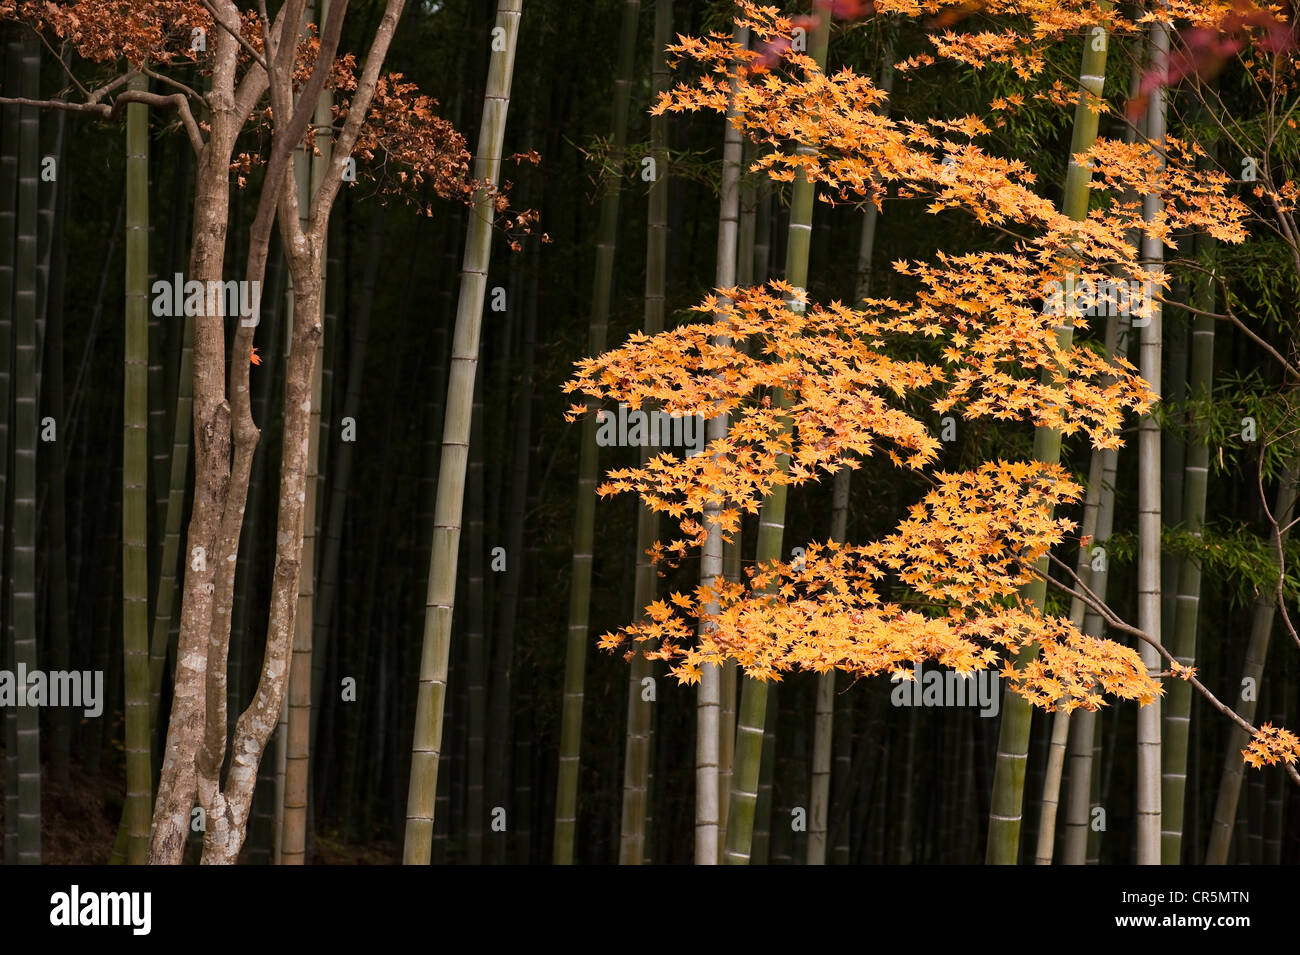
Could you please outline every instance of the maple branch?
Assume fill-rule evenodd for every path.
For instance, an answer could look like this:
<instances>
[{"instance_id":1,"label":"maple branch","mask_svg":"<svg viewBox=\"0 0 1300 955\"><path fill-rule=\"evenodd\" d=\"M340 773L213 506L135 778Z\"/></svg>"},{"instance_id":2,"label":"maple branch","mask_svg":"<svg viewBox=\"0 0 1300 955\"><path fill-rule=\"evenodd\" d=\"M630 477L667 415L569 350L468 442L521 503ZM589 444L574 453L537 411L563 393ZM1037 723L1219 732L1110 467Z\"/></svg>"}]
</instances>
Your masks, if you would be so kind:
<instances>
[{"instance_id":1,"label":"maple branch","mask_svg":"<svg viewBox=\"0 0 1300 955\"><path fill-rule=\"evenodd\" d=\"M262 55L242 35L238 30L233 29L223 21L210 0L200 0L201 4L212 16L215 22L238 42L256 63L266 69L266 62Z\"/></svg>"},{"instance_id":2,"label":"maple branch","mask_svg":"<svg viewBox=\"0 0 1300 955\"><path fill-rule=\"evenodd\" d=\"M142 65L140 71L149 77L174 88L200 103L207 104L202 95L186 84L180 81Z\"/></svg>"},{"instance_id":3,"label":"maple branch","mask_svg":"<svg viewBox=\"0 0 1300 955\"><path fill-rule=\"evenodd\" d=\"M328 221L328 213L341 185L344 168L360 134L378 84L380 73L406 0L387 0L384 12L375 33L349 106L343 129L339 134L316 193L310 200L310 223L319 240ZM331 7L326 33L340 28L335 26L335 8ZM321 38L321 55L326 51L325 38ZM328 62L332 62L333 55L332 48Z\"/></svg>"},{"instance_id":4,"label":"maple branch","mask_svg":"<svg viewBox=\"0 0 1300 955\"><path fill-rule=\"evenodd\" d=\"M1186 265L1187 270L1199 271L1209 275L1215 282L1219 283L1224 293L1225 313L1219 313L1200 309L1187 302L1176 302L1177 307L1193 315L1205 317L1220 321L1229 321L1258 345L1270 354L1282 367L1285 372L1292 377L1300 379L1300 369L1287 360L1279 351L1262 338L1240 319L1231 306L1225 279L1215 271L1207 269L1189 261Z\"/></svg>"},{"instance_id":5,"label":"maple branch","mask_svg":"<svg viewBox=\"0 0 1300 955\"><path fill-rule=\"evenodd\" d=\"M1035 566L1030 570L1065 593L1082 601L1103 617L1109 626L1145 642L1152 647L1172 666L1178 664L1175 658L1156 638L1122 620L1069 566L1054 555L1048 554L1052 563L1064 569L1080 588L1076 590L1049 575L1039 572ZM1183 671L1178 678L1187 680L1214 708L1233 722L1253 739L1259 732L1258 728L1217 698L1194 674ZM1300 773L1294 765L1283 760L1283 766L1296 784L1300 787Z\"/></svg>"},{"instance_id":6,"label":"maple branch","mask_svg":"<svg viewBox=\"0 0 1300 955\"><path fill-rule=\"evenodd\" d=\"M61 44L61 49L56 51L41 30L33 28L33 32L37 35L41 42L59 64L67 76L80 92L89 99L91 94L79 80L63 58L62 50L67 44Z\"/></svg>"},{"instance_id":7,"label":"maple branch","mask_svg":"<svg viewBox=\"0 0 1300 955\"><path fill-rule=\"evenodd\" d=\"M126 105L136 102L155 107L172 107L176 109L186 130L195 153L201 153L204 143L198 126L190 110L186 97L180 93L165 95L130 89L114 99L112 104L88 102L77 103L66 100L43 100L20 97L0 97L0 105L14 105L92 114L108 120L116 119Z\"/></svg>"},{"instance_id":8,"label":"maple branch","mask_svg":"<svg viewBox=\"0 0 1300 955\"><path fill-rule=\"evenodd\" d=\"M1261 503L1267 518L1274 529L1273 538L1278 557L1278 580L1276 590L1276 601L1286 628L1296 645L1300 648L1300 635L1293 624L1286 606L1284 591L1286 563L1284 549L1284 536L1300 519L1294 519L1283 529L1278 518L1274 515L1268 504L1264 486L1264 471L1263 462L1265 447L1261 441L1257 482Z\"/></svg>"}]
</instances>

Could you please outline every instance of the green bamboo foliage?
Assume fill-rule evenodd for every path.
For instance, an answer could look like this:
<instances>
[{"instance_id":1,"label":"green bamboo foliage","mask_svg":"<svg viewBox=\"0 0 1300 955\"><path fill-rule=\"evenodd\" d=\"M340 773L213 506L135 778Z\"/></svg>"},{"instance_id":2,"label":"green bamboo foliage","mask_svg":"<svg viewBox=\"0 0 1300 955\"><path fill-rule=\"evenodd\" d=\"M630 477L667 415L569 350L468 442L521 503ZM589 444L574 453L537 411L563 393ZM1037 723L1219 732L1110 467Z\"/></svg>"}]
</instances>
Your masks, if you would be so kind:
<instances>
[{"instance_id":1,"label":"green bamboo foliage","mask_svg":"<svg viewBox=\"0 0 1300 955\"><path fill-rule=\"evenodd\" d=\"M10 659L15 670L36 671L36 464L38 419L37 340L37 233L39 154L39 113L35 107L22 107L19 121L14 316L14 432L10 594L12 639ZM19 706L16 717L17 863L38 865L41 860L41 777L38 709ZM21 63L22 87L27 98L39 97L40 49L33 38L23 42Z\"/></svg>"},{"instance_id":2,"label":"green bamboo foliage","mask_svg":"<svg viewBox=\"0 0 1300 955\"><path fill-rule=\"evenodd\" d=\"M595 519L595 489L598 475L597 422L593 415L583 422L573 541L572 576L569 607L553 851L554 864L572 864L576 827L578 777L588 635ZM608 162L613 173L602 197L596 245L596 260L587 353L595 356L605 351L616 245L628 117L635 65L636 39L640 0L624 0L621 22L619 56L613 101L613 119Z\"/></svg>"},{"instance_id":3,"label":"green bamboo foliage","mask_svg":"<svg viewBox=\"0 0 1300 955\"><path fill-rule=\"evenodd\" d=\"M1181 863L1189 728L1193 688L1184 680L1172 680L1166 688L1162 758L1162 864L1172 865ZM1183 666L1192 666L1196 651L1201 585L1201 566L1192 553L1181 560L1174 611L1172 653ZM1188 533L1199 540L1205 517L1210 447L1206 421L1193 422L1187 446L1183 480L1183 523ZM1193 400L1208 398L1213 385L1215 320L1207 314L1197 314L1193 322L1189 359L1188 397ZM1214 312L1214 288L1209 276L1199 276L1195 286L1194 305L1201 312ZM1198 237L1198 245L1207 250L1214 240L1209 237Z\"/></svg>"},{"instance_id":4,"label":"green bamboo foliage","mask_svg":"<svg viewBox=\"0 0 1300 955\"><path fill-rule=\"evenodd\" d=\"M429 864L431 853L439 758L442 746L444 708L471 418L487 272L491 253L493 191L485 187L476 195L474 213L469 219L452 351L430 568L411 766L403 857L405 864ZM491 56L473 175L479 182L498 183L521 11L523 0L500 0L491 41Z\"/></svg>"},{"instance_id":5,"label":"green bamboo foliage","mask_svg":"<svg viewBox=\"0 0 1300 955\"><path fill-rule=\"evenodd\" d=\"M640 865L646 858L646 822L653 701L646 698L647 679L653 680L653 663L637 653L630 664L628 691L628 723L625 740L624 771L619 860L621 865ZM643 329L648 336L659 333L664 326L665 272L668 229L668 177L666 145L666 117L653 115L650 120L650 153L656 173L649 185L644 318ZM659 534L658 514L642 504L638 509L634 609L639 620L656 594L656 572L646 553ZM652 99L669 88L666 48L671 39L672 0L656 0L653 42ZM642 465L651 457L649 447L642 449Z\"/></svg>"},{"instance_id":6,"label":"green bamboo foliage","mask_svg":"<svg viewBox=\"0 0 1300 955\"><path fill-rule=\"evenodd\" d=\"M1229 732L1211 825L1205 860L1206 865L1229 865L1245 767L1241 754L1249 739L1245 732L1234 725ZM1254 602L1251 627L1241 673L1239 696L1235 711L1242 718L1253 724L1276 611L1276 592L1261 592ZM1277 546L1283 546L1288 538L1295 507L1300 470L1292 465L1281 475L1272 515L1279 525L1274 537Z\"/></svg>"},{"instance_id":7,"label":"green bamboo foliage","mask_svg":"<svg viewBox=\"0 0 1300 955\"><path fill-rule=\"evenodd\" d=\"M127 106L126 310L125 323L122 496L123 626L126 707L125 748L127 778L124 819L127 830L127 862L134 865L146 863L150 831L151 797L147 528L148 524L147 476L149 467L147 440L148 391L148 255L149 251L148 138L148 107L134 102ZM132 89L147 89L147 79L141 75L131 82Z\"/></svg>"},{"instance_id":8,"label":"green bamboo foliage","mask_svg":"<svg viewBox=\"0 0 1300 955\"><path fill-rule=\"evenodd\" d=\"M1138 625L1141 630L1158 638L1161 633L1160 558L1161 524L1160 471L1160 430L1153 414L1149 413L1140 419L1138 447ZM1161 701L1159 697L1137 711L1137 863L1155 865L1161 862ZM1157 302L1149 319L1141 328L1139 369L1154 392L1161 382L1161 310ZM1149 96L1146 135L1157 150L1162 146L1166 124L1164 87L1159 87ZM1153 22L1151 29L1152 68L1160 76L1165 69L1168 47L1167 27ZM1163 242L1143 235L1142 252L1149 271L1158 276L1163 270ZM1151 672L1160 668L1161 661L1156 649L1143 641L1140 651L1143 663ZM1151 222L1163 209L1158 193L1144 196L1144 217Z\"/></svg>"},{"instance_id":9,"label":"green bamboo foliage","mask_svg":"<svg viewBox=\"0 0 1300 955\"><path fill-rule=\"evenodd\" d=\"M725 859L726 864L748 864L750 860L767 707L768 687L765 681L744 678L739 708L733 777L730 801ZM784 280L798 290L806 289L815 185L799 174L793 183ZM762 503L755 559L759 565L782 558L787 491L786 484L772 489ZM808 37L808 53L821 67L825 66L829 40L830 18L824 11ZM788 397L778 393L776 403L782 407L788 407ZM788 465L788 456L782 455L777 464L783 471Z\"/></svg>"},{"instance_id":10,"label":"green bamboo foliage","mask_svg":"<svg viewBox=\"0 0 1300 955\"><path fill-rule=\"evenodd\" d=\"M1018 861L1026 764L1032 712L1030 704L1008 688L1003 697L985 860L990 864L1014 864ZM1089 149L1095 142L1104 83L1108 38L1104 32L1098 32L1085 42L1079 77L1080 86L1084 90L1075 112L1070 149L1071 157ZM1061 211L1080 222L1087 217L1090 171L1071 160L1068 166ZM1033 455L1035 461L1054 463L1060 459L1061 435L1053 429L1038 428L1035 433ZM1022 598L1039 607L1045 606L1046 581L1040 577L1023 587ZM1063 348L1070 345L1072 330L1067 315L1057 338ZM1037 653L1036 646L1031 645L1021 652L1026 660ZM1039 566L1040 575L1045 573L1047 561L1045 556ZM1111 4L1105 1L1101 6L1108 10Z\"/></svg>"}]
</instances>

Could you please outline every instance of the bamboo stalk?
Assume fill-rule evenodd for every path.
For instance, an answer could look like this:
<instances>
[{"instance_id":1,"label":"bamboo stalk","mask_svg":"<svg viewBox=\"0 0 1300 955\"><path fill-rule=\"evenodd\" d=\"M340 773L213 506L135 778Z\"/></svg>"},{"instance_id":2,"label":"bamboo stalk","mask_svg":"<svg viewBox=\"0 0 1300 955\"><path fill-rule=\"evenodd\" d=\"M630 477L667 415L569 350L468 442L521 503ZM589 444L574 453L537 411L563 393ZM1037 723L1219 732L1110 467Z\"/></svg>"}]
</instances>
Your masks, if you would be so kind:
<instances>
[{"instance_id":1,"label":"bamboo stalk","mask_svg":"<svg viewBox=\"0 0 1300 955\"><path fill-rule=\"evenodd\" d=\"M631 661L629 674L619 861L623 865L642 865L646 855L646 825L653 702L644 698L647 679L654 680L654 664L639 653ZM646 270L643 331L650 336L663 330L664 320L666 250L668 233L668 177L666 143L667 122L664 116L650 117L650 151L657 173L648 190ZM659 534L658 514L643 504L638 504L634 609L639 620L656 594L656 572L646 553ZM652 100L669 88L666 48L671 38L672 0L656 0L653 40ZM642 448L642 465L649 459L649 448Z\"/></svg>"},{"instance_id":2,"label":"bamboo stalk","mask_svg":"<svg viewBox=\"0 0 1300 955\"><path fill-rule=\"evenodd\" d=\"M572 575L566 644L565 669L553 853L554 864L572 864L576 826L578 778L588 636L592 561L595 533L595 489L599 469L596 440L597 420L591 415L583 422L573 541ZM605 351L622 181L622 171L633 73L639 0L624 0L615 86L609 160L615 172L602 197L596 245L596 262L588 340L588 353L595 356Z\"/></svg>"},{"instance_id":3,"label":"bamboo stalk","mask_svg":"<svg viewBox=\"0 0 1300 955\"><path fill-rule=\"evenodd\" d=\"M720 864L720 806L724 796L720 789L722 674L720 664L703 664L697 691L695 864ZM724 142L719 201L719 225L716 252L714 288L723 289L735 286L738 243L741 140L739 129L733 124L734 107L729 107L724 122ZM718 517L722 508L720 502L707 505L704 511L706 534L700 557L700 587L713 588L724 578L723 543ZM709 418L706 425L706 444L711 446L726 439L729 417L722 412ZM702 640L716 626L702 618L718 613L717 600L710 600L703 605L699 632ZM733 42L740 46L746 45L748 31L737 24L733 31ZM715 313L715 321L720 323L731 300L720 297L720 310ZM717 335L713 339L720 348L730 344L729 336Z\"/></svg>"},{"instance_id":4,"label":"bamboo stalk","mask_svg":"<svg viewBox=\"0 0 1300 955\"><path fill-rule=\"evenodd\" d=\"M1153 414L1148 413L1139 420L1138 455L1138 627L1148 634L1161 634L1160 559L1161 522L1160 477L1160 430ZM1137 710L1137 864L1159 865L1161 858L1161 701L1158 695L1153 702ZM1140 373L1154 392L1160 388L1162 359L1161 307L1155 302L1149 321L1142 327L1139 347ZM1152 92L1148 104L1146 136L1156 149L1162 148L1165 132L1165 94L1163 86ZM1163 75L1168 49L1167 28L1162 23L1151 24L1152 69ZM1157 275L1163 272L1163 241L1143 235L1142 252L1149 271ZM1163 211L1160 195L1152 193L1143 197L1144 217L1151 222ZM1143 642L1140 651L1143 663L1151 672L1160 668L1160 658L1155 648Z\"/></svg>"},{"instance_id":5,"label":"bamboo stalk","mask_svg":"<svg viewBox=\"0 0 1300 955\"><path fill-rule=\"evenodd\" d=\"M1016 864L1019 856L1024 784L1031 723L1031 705L1008 687L1003 696L986 850L986 863L991 864ZM1070 148L1071 157L1089 149L1096 140L1104 83L1108 41L1104 33L1085 43L1079 74L1080 85L1084 92L1076 106ZM1077 221L1085 220L1088 211L1090 171L1070 158L1062 201L1062 213ZM1034 437L1033 460L1054 464L1060 460L1061 436L1055 429L1037 428ZM1041 608L1045 605L1047 557L1040 561L1037 578L1022 589L1021 595L1025 602ZM1069 348L1073 331L1067 314L1057 335L1060 347ZM1038 654L1038 647L1032 643L1018 654L1016 663L1021 666ZM1111 2L1102 0L1101 9L1110 10Z\"/></svg>"},{"instance_id":6,"label":"bamboo stalk","mask_svg":"<svg viewBox=\"0 0 1300 955\"><path fill-rule=\"evenodd\" d=\"M443 716L455 594L456 570L463 507L471 410L478 357L481 322L491 248L493 189L480 188L468 227L452 353L439 480L414 733L403 858L406 864L429 864L431 852L439 758L442 746ZM491 57L473 176L480 182L497 184L510 94L522 0L499 0L496 22L501 40Z\"/></svg>"},{"instance_id":7,"label":"bamboo stalk","mask_svg":"<svg viewBox=\"0 0 1300 955\"><path fill-rule=\"evenodd\" d=\"M1248 741L1248 734L1234 725L1230 731L1224 756L1205 858L1205 865L1229 865L1229 853L1232 846L1245 767L1241 754ZM1253 722L1275 617L1277 596L1275 592L1261 592L1253 605L1251 628L1242 668L1240 699L1235 708L1238 715L1249 722ZM1278 487L1273 514L1280 526L1274 540L1283 546L1289 535L1289 525L1295 505L1300 470L1290 465L1282 476ZM1253 693L1245 693L1245 687L1253 687Z\"/></svg>"},{"instance_id":8,"label":"bamboo stalk","mask_svg":"<svg viewBox=\"0 0 1300 955\"><path fill-rule=\"evenodd\" d=\"M36 461L38 440L37 246L39 147L39 113L35 107L21 107L19 120L14 315L15 327L12 488L12 561L10 577L11 662L15 669L37 670L36 615ZM41 821L41 771L38 709L18 706L16 720L17 864L40 864L42 854ZM23 91L32 99L39 98L40 48L32 36L22 43L21 71Z\"/></svg>"},{"instance_id":9,"label":"bamboo stalk","mask_svg":"<svg viewBox=\"0 0 1300 955\"><path fill-rule=\"evenodd\" d=\"M1192 687L1185 680L1173 680L1168 684L1163 727L1162 776L1162 864L1179 865L1182 857L1189 726L1192 707ZM1188 554L1180 563L1174 609L1172 652L1182 665L1192 666L1196 652L1201 586L1201 566L1195 554ZM1199 540L1205 517L1210 449L1207 423L1202 420L1194 424L1185 455L1182 510L1185 530ZM1213 386L1215 321L1207 315L1198 314L1193 321L1189 362L1188 397L1194 400L1208 398ZM1199 311L1214 311L1214 290L1208 276L1196 282L1195 303ZM1206 249L1214 240L1202 236L1197 243Z\"/></svg>"},{"instance_id":10,"label":"bamboo stalk","mask_svg":"<svg viewBox=\"0 0 1300 955\"><path fill-rule=\"evenodd\" d=\"M126 700L125 744L127 788L123 821L127 829L127 862L135 866L146 862L150 829L151 777L149 708L148 563L147 556L148 400L148 256L149 250L148 107L134 102L127 106L127 197L126 243L122 507L124 672ZM131 81L131 89L147 89L148 81L142 74Z\"/></svg>"},{"instance_id":11,"label":"bamboo stalk","mask_svg":"<svg viewBox=\"0 0 1300 955\"><path fill-rule=\"evenodd\" d=\"M809 813L809 833L806 862L810 865L826 865L829 806L836 679L836 671L832 670L817 676L812 777ZM843 543L846 539L848 507L851 485L851 470L845 467L836 474L833 489L830 540Z\"/></svg>"},{"instance_id":12,"label":"bamboo stalk","mask_svg":"<svg viewBox=\"0 0 1300 955\"><path fill-rule=\"evenodd\" d=\"M768 688L766 682L746 677L743 681L737 728L736 757L730 801L725 862L729 864L748 864L750 857L766 716ZM801 293L806 288L815 185L800 173L793 183L784 280ZM782 558L787 492L787 486L782 484L773 488L761 504L756 560L759 565ZM829 40L830 12L823 12L808 37L808 53L821 68L825 65ZM778 392L773 404L788 408L789 398ZM783 472L788 466L788 456L781 455L777 465ZM788 825L788 821L780 820L777 824Z\"/></svg>"},{"instance_id":13,"label":"bamboo stalk","mask_svg":"<svg viewBox=\"0 0 1300 955\"><path fill-rule=\"evenodd\" d=\"M10 464L10 411L14 339L13 300L15 285L16 226L20 107L13 105L0 106L0 205L0 580L6 580L7 542L12 530L7 507ZM18 779L17 728L17 708L9 707L4 711L5 743L5 865L17 864ZM22 81L21 66L22 45L17 41L6 43L5 70L6 89L19 89ZM0 638L11 666L15 666L7 616L8 589L0 597Z\"/></svg>"}]
</instances>

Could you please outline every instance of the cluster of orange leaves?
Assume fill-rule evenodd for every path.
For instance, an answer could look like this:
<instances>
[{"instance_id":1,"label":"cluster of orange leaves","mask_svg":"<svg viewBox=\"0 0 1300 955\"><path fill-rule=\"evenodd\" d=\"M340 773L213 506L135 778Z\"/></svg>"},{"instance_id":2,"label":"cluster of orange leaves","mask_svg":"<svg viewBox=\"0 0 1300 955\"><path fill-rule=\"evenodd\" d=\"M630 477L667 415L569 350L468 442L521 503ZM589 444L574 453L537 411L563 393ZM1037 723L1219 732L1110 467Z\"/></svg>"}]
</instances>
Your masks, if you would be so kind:
<instances>
[{"instance_id":1,"label":"cluster of orange leaves","mask_svg":"<svg viewBox=\"0 0 1300 955\"><path fill-rule=\"evenodd\" d=\"M1247 748L1241 751L1245 762L1257 769L1267 765L1274 765L1280 762L1293 765L1300 756L1300 739L1287 729L1273 726L1269 722L1260 726Z\"/></svg>"},{"instance_id":2,"label":"cluster of orange leaves","mask_svg":"<svg viewBox=\"0 0 1300 955\"><path fill-rule=\"evenodd\" d=\"M793 667L821 672L837 667L857 674L906 673L915 661L932 659L964 673L996 666L1014 689L1038 706L1095 709L1104 703L1101 693L1148 702L1159 692L1133 649L1081 634L1066 622L1037 614L1013 601L1018 588L1029 580L1029 566L1063 538L1072 523L1051 517L1054 505L1077 500L1082 489L1057 465L991 461L974 472L936 475L938 483L888 538L859 547L831 541L811 544L797 561L764 563L744 584L718 579L649 606L646 618L602 639L607 650L628 641L646 646L647 657L675 661L672 672L685 682L696 682L702 665L732 657L752 676L768 680ZM943 612L929 615L884 598L880 581L890 580ZM1031 641L1040 644L1040 656L1017 668L1010 659ZM697 620L708 622L695 640Z\"/></svg>"},{"instance_id":3,"label":"cluster of orange leaves","mask_svg":"<svg viewBox=\"0 0 1300 955\"><path fill-rule=\"evenodd\" d=\"M1035 191L1033 175L1022 163L988 154L974 141L990 131L978 117L920 122L892 119L877 109L885 94L848 69L827 76L790 42L793 23L772 8L742 1L738 17L756 39L757 51L738 46L728 34L680 38L673 52L702 66L703 75L662 95L655 112L732 111L732 123L762 150L750 167L782 182L803 174L823 188L822 199L927 199L932 215L954 208L1012 235L1012 251L941 254L929 263L895 262L917 289L907 301L872 297L853 306L806 304L802 291L776 282L761 288L719 289L695 309L713 319L649 336L635 333L624 346L580 362L567 388L596 404L614 402L684 415L728 416L728 431L695 456L660 454L641 467L611 470L600 494L633 491L650 507L679 519L682 537L650 551L655 560L683 557L715 528L726 540L774 487L802 483L882 452L896 465L920 471L934 462L939 446L919 415L949 411L1087 434L1095 448L1115 447L1125 411L1145 412L1155 398L1131 365L1061 332L1062 318L1044 307L1045 289L1064 279L1145 281L1132 238L1142 232L1167 243L1173 230L1197 228L1230 243L1243 241L1246 210L1222 175L1196 169L1196 148L1170 141L1160 163L1141 149L1103 141L1076 161L1093 164L1104 200L1080 223ZM1017 597L1034 565L1073 525L1052 517L1055 506L1077 501L1081 489L1055 466L999 461L963 474L934 474L937 485L887 539L857 548L836 542L812 544L798 561L764 563L742 583L718 579L651 605L642 620L603 637L600 645L671 661L680 680L695 681L702 665L733 657L749 675L771 680L792 669L903 672L917 660L933 659L962 672L997 667L1019 693L1042 708L1098 708L1105 694L1147 703L1161 692L1135 652L1115 642L1085 636L1067 621L1046 615ZM1161 193L1166 211L1146 222L1138 205L1119 198L1130 188ZM1031 643L1039 653L1020 667L1011 660ZM570 421L592 410L585 400L570 407Z\"/></svg>"},{"instance_id":4,"label":"cluster of orange leaves","mask_svg":"<svg viewBox=\"0 0 1300 955\"><path fill-rule=\"evenodd\" d=\"M1099 26L1111 37L1143 36L1152 23L1165 23L1177 36L1179 31L1233 34L1247 58L1261 54L1266 62L1283 49L1279 36L1290 32L1284 7L1252 0L1167 0L1134 6L1116 4L1107 10L1093 0L874 0L877 13L917 18L928 17L935 30L929 37L935 55L919 54L898 65L904 71L933 63L936 57L952 60L979 69L994 63L1012 68L1023 80L1038 76L1047 69L1047 52L1072 36L1094 37ZM1217 64L1188 64L1193 70L1200 66L1211 68ZM950 28L960 21L963 30Z\"/></svg>"},{"instance_id":5,"label":"cluster of orange leaves","mask_svg":"<svg viewBox=\"0 0 1300 955\"><path fill-rule=\"evenodd\" d=\"M192 30L201 28L210 38L214 23L207 10L197 0L75 0L69 3L56 3L49 0L0 0L0 20L20 19L71 44L81 58L94 62L111 61L123 56L134 68L144 63L168 64L178 61L192 61L199 55L192 48Z\"/></svg>"}]
</instances>

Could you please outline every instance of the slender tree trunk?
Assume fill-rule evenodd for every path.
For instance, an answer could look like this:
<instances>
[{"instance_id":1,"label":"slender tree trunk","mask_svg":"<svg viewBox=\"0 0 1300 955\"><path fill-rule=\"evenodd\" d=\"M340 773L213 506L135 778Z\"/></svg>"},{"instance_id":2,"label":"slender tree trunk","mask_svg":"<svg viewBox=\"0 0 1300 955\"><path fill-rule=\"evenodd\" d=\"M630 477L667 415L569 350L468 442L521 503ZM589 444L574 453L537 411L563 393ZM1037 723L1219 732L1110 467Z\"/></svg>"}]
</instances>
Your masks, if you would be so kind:
<instances>
[{"instance_id":1,"label":"slender tree trunk","mask_svg":"<svg viewBox=\"0 0 1300 955\"><path fill-rule=\"evenodd\" d=\"M1018 862L1025 776L1031 721L1031 705L1008 687L1003 696L986 850L986 863L1008 865ZM1071 157L1088 150L1096 140L1106 64L1107 36L1103 33L1086 40L1079 75L1080 85L1085 92L1076 107L1070 147ZM1077 221L1086 219L1089 201L1090 171L1070 159L1062 201L1062 213ZM1054 463L1060 460L1061 434L1053 429L1039 427L1035 433L1033 455L1034 461ZM1046 556L1037 567L1041 575L1021 590L1022 599L1040 608L1046 603ZM1072 328L1067 314L1057 334L1061 348L1068 348L1072 338ZM1038 645L1032 644L1020 652L1017 662L1023 664L1038 654ZM1111 3L1103 0L1103 9L1110 9Z\"/></svg>"},{"instance_id":2,"label":"slender tree trunk","mask_svg":"<svg viewBox=\"0 0 1300 955\"><path fill-rule=\"evenodd\" d=\"M209 634L213 623L217 540L230 473L230 411L225 392L225 329L221 314L194 316L194 373L193 432L195 439L195 488L188 531L174 695L153 818L149 862L179 865L190 830L190 812L198 795L196 756L202 743L205 719L204 691ZM194 236L187 279L204 284L221 281L229 210L229 165L241 117L234 117L233 80L238 44L219 29L214 38L217 48L211 101L219 106L213 110L210 135L198 160L194 204ZM234 12L232 4L221 4L227 17Z\"/></svg>"},{"instance_id":3,"label":"slender tree trunk","mask_svg":"<svg viewBox=\"0 0 1300 955\"><path fill-rule=\"evenodd\" d=\"M474 213L469 220L453 344L438 489L414 733L403 858L406 864L429 864L431 853L439 757L442 745L444 707L470 427L487 272L491 253L493 192L486 187L476 195ZM496 22L502 42L493 44L474 169L475 180L494 184L498 182L522 0L499 0Z\"/></svg>"},{"instance_id":4,"label":"slender tree trunk","mask_svg":"<svg viewBox=\"0 0 1300 955\"><path fill-rule=\"evenodd\" d=\"M748 864L750 857L766 714L768 687L764 681L744 678L738 720L735 766L730 801L725 862L729 864ZM815 185L799 174L793 183L785 273L785 281L801 292L806 289ZM768 495L761 506L756 559L757 565L782 559L787 487L779 484ZM809 37L808 53L821 68L825 65L829 38L830 12L823 10ZM788 456L782 455L777 464L783 472L788 466ZM778 393L776 403L783 407L788 406L788 397ZM779 820L778 825L788 825L788 820Z\"/></svg>"},{"instance_id":5,"label":"slender tree trunk","mask_svg":"<svg viewBox=\"0 0 1300 955\"><path fill-rule=\"evenodd\" d=\"M599 470L596 440L597 420L591 415L583 422L573 541L572 576L568 621L553 854L554 864L572 864L576 826L578 780L595 527L595 489ZM602 196L596 246L596 263L587 353L596 356L605 350L614 265L628 117L635 62L635 47L640 0L624 0L617 71L613 101L613 128L610 144L609 163L614 172Z\"/></svg>"},{"instance_id":6,"label":"slender tree trunk","mask_svg":"<svg viewBox=\"0 0 1300 955\"><path fill-rule=\"evenodd\" d=\"M318 514L321 468L321 433L325 339L323 333L316 341L317 350L311 386L311 410L309 418L304 535L288 689L288 708L281 864L301 865L306 862L310 747L311 737L312 697L313 617L315 612ZM300 190L299 203L300 228L305 232L310 228L309 205L320 186L330 160L330 144L327 136L319 139L318 156L302 149L296 157L299 167L295 177ZM327 128L332 121L333 95L323 89L316 98L314 122L318 128ZM329 16L330 0L319 0L319 4L308 2L307 21L323 25ZM324 253L317 256L317 273L313 278L320 290L317 301L323 328L325 280ZM291 325L295 325L303 316L290 312Z\"/></svg>"}]
</instances>

